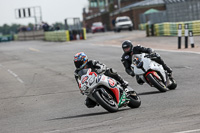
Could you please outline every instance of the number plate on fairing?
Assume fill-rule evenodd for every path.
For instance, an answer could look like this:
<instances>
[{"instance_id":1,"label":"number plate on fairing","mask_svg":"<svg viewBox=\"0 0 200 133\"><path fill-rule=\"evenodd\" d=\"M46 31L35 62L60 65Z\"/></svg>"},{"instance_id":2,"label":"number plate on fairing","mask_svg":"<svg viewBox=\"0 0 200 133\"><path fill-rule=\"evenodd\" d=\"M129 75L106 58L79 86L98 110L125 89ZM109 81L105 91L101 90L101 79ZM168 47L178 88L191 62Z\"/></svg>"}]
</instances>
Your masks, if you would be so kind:
<instances>
[{"instance_id":1,"label":"number plate on fairing","mask_svg":"<svg viewBox=\"0 0 200 133\"><path fill-rule=\"evenodd\" d=\"M110 78L109 77L108 82L109 86L113 88L116 86L116 81Z\"/></svg>"}]
</instances>

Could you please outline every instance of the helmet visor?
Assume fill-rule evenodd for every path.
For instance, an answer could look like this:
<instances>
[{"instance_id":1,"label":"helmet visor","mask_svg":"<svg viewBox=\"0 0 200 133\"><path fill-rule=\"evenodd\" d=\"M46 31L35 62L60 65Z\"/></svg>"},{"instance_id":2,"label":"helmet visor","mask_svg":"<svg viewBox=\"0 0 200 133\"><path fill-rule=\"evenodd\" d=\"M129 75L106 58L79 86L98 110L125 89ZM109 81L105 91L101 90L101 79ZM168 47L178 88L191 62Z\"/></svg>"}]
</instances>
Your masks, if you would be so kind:
<instances>
[{"instance_id":1,"label":"helmet visor","mask_svg":"<svg viewBox=\"0 0 200 133\"><path fill-rule=\"evenodd\" d=\"M80 68L83 64L83 61L74 61L75 66L76 68Z\"/></svg>"},{"instance_id":2,"label":"helmet visor","mask_svg":"<svg viewBox=\"0 0 200 133\"><path fill-rule=\"evenodd\" d=\"M126 47L128 48L123 48L123 51L126 53L130 52L131 48L132 47Z\"/></svg>"}]
</instances>

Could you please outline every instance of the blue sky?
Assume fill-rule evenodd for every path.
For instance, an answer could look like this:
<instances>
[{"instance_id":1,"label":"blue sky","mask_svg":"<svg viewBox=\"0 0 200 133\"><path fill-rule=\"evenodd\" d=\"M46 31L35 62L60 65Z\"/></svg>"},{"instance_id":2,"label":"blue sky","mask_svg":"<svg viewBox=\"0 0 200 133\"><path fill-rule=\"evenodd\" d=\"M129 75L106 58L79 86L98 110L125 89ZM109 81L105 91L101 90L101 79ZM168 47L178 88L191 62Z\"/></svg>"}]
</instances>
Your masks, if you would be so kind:
<instances>
[{"instance_id":1,"label":"blue sky","mask_svg":"<svg viewBox=\"0 0 200 133\"><path fill-rule=\"evenodd\" d=\"M47 22L50 24L57 22L64 22L64 20L65 18L78 17L82 19L82 12L83 8L88 6L88 0L0 0L0 17L1 15L0 22L0 26L1 26L6 23L10 25L14 23L21 24L35 23L35 22L34 18L30 18L16 19L15 16L15 9L23 8L25 7L29 7L40 6L42 9L42 15L43 21Z\"/></svg>"}]
</instances>

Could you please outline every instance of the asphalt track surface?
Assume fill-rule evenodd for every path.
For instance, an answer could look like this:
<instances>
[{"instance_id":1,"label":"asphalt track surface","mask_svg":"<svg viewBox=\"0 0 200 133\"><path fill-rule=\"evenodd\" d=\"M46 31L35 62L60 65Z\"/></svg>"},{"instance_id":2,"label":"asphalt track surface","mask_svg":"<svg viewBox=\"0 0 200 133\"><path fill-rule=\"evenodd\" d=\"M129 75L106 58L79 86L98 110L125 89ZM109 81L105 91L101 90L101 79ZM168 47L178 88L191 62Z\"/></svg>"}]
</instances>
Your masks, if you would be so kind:
<instances>
[{"instance_id":1,"label":"asphalt track surface","mask_svg":"<svg viewBox=\"0 0 200 133\"><path fill-rule=\"evenodd\" d=\"M90 35L88 39L84 41L61 42L63 43L55 42L31 41L18 42L0 43L0 133L90 133L98 133L102 132L109 133L116 133L120 132L133 133L195 133L200 132L200 68L200 54L186 52L158 51L167 64L173 68L173 75L179 85L176 90L160 93L155 89L145 84L141 86L136 83L135 79L127 75L120 60L122 53L121 47L117 46L104 45L103 39L116 38L116 35L112 34L100 34ZM83 104L86 97L80 94L79 90L74 78L74 71L73 58L74 54L81 51L85 52L90 59L98 60L104 63L109 67L115 68L123 78L128 81L130 86L140 95L142 103L139 109L131 109L127 107L122 108L116 113L109 113L100 106L89 109ZM118 36L123 36L127 32L121 32Z\"/></svg>"}]
</instances>

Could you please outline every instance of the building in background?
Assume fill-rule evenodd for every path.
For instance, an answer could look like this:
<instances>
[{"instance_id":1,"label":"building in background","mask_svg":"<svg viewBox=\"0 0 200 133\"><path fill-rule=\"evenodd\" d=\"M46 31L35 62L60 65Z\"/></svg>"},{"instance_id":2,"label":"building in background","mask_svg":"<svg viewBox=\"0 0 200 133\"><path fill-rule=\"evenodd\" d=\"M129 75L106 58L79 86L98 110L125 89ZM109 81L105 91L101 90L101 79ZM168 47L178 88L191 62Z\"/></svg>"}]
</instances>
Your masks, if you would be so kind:
<instances>
[{"instance_id":1,"label":"building in background","mask_svg":"<svg viewBox=\"0 0 200 133\"><path fill-rule=\"evenodd\" d=\"M163 0L165 4L166 10L162 11L155 12L147 14L144 13L140 15L140 23L146 23L149 19L151 22L151 24L153 24L167 22L182 22L189 21L200 20L200 1L198 0Z\"/></svg>"},{"instance_id":2,"label":"building in background","mask_svg":"<svg viewBox=\"0 0 200 133\"><path fill-rule=\"evenodd\" d=\"M138 29L138 25L140 24L140 14L141 14L148 10L152 8L159 10L164 10L166 9L165 2L162 0L88 0L89 4L89 7L87 12L86 9L83 9L83 25L89 30L93 22L102 22L108 31L109 30L113 30L112 20L119 16L129 16L134 24L134 29Z\"/></svg>"}]
</instances>

